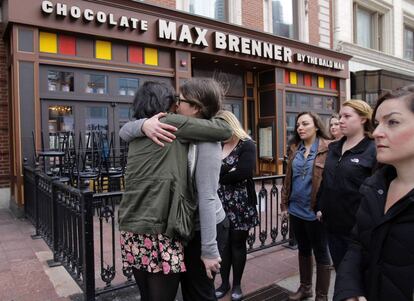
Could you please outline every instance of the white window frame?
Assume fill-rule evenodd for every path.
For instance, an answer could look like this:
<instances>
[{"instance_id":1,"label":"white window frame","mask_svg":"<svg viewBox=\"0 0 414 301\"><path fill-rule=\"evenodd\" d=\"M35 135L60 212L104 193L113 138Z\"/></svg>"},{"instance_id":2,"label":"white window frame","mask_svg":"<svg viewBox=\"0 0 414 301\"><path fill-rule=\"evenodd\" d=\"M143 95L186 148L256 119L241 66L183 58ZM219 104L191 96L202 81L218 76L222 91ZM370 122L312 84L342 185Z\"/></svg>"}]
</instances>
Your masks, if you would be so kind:
<instances>
[{"instance_id":1,"label":"white window frame","mask_svg":"<svg viewBox=\"0 0 414 301\"><path fill-rule=\"evenodd\" d=\"M373 47L368 49L380 51L389 54L393 54L394 51L393 36L392 6L387 3L383 1L377 0L358 0L353 2L353 20L352 25L353 39L353 43L357 45L357 22L356 17L358 8L369 11L373 14L374 21L373 22L373 37L370 37L374 40L372 42ZM382 22L379 24L380 17Z\"/></svg>"},{"instance_id":2,"label":"white window frame","mask_svg":"<svg viewBox=\"0 0 414 301\"><path fill-rule=\"evenodd\" d=\"M294 35L293 39L297 39L304 42L309 42L308 17L308 0L297 0L293 3L296 7L296 15L293 17L297 17L297 20L294 20ZM272 0L263 0L263 5L264 31L273 34L273 29L272 18L273 20L272 11Z\"/></svg>"},{"instance_id":3,"label":"white window frame","mask_svg":"<svg viewBox=\"0 0 414 301\"><path fill-rule=\"evenodd\" d=\"M404 12L403 15L402 35L402 41L403 47L402 51L403 51L401 56L404 60L405 58L404 56L406 45L404 38L404 30L407 28L413 31L414 31L414 15L409 14L406 12Z\"/></svg>"},{"instance_id":4,"label":"white window frame","mask_svg":"<svg viewBox=\"0 0 414 301\"><path fill-rule=\"evenodd\" d=\"M226 22L235 24L240 25L242 24L242 17L241 0L224 0L227 1L227 5L228 9L227 8L228 17L227 15L228 20ZM189 12L190 8L190 0L177 0L176 3L176 9L182 11Z\"/></svg>"}]
</instances>

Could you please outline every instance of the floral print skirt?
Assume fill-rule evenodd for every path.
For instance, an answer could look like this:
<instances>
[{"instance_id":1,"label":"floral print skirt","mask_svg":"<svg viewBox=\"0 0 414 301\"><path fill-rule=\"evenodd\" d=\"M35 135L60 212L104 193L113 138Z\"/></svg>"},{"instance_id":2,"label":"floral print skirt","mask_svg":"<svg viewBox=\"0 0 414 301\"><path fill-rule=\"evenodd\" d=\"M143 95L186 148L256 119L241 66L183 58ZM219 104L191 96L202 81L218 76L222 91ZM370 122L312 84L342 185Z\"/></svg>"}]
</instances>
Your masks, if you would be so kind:
<instances>
[{"instance_id":1,"label":"floral print skirt","mask_svg":"<svg viewBox=\"0 0 414 301\"><path fill-rule=\"evenodd\" d=\"M170 238L161 234L156 235L148 234L138 234L125 231L121 231L120 239L122 260L123 264L123 269L134 267L139 270L154 273L162 272L163 274L167 274L185 272L186 268L184 262L184 256L183 245L179 240Z\"/></svg>"}]
</instances>

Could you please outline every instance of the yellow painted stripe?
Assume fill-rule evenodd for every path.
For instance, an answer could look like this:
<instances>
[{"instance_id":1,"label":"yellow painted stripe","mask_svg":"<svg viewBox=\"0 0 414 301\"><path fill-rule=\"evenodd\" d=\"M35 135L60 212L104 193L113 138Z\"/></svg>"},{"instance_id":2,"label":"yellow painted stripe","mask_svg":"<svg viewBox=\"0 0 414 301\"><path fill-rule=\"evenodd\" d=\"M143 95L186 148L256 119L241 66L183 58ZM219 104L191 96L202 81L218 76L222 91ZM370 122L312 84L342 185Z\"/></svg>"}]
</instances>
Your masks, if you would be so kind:
<instances>
[{"instance_id":1,"label":"yellow painted stripe","mask_svg":"<svg viewBox=\"0 0 414 301\"><path fill-rule=\"evenodd\" d=\"M153 48L145 48L144 51L145 64L150 65L158 66L158 50Z\"/></svg>"},{"instance_id":2,"label":"yellow painted stripe","mask_svg":"<svg viewBox=\"0 0 414 301\"><path fill-rule=\"evenodd\" d=\"M95 47L95 57L98 59L111 60L112 58L112 47L111 42L107 41L96 40Z\"/></svg>"},{"instance_id":3,"label":"yellow painted stripe","mask_svg":"<svg viewBox=\"0 0 414 301\"><path fill-rule=\"evenodd\" d=\"M290 79L290 84L292 84L296 85L297 83L297 73L295 72L290 72L289 74L290 78L289 81Z\"/></svg>"},{"instance_id":4,"label":"yellow painted stripe","mask_svg":"<svg viewBox=\"0 0 414 301\"><path fill-rule=\"evenodd\" d=\"M318 88L322 88L322 90L325 86L325 80L323 76L318 76Z\"/></svg>"},{"instance_id":5,"label":"yellow painted stripe","mask_svg":"<svg viewBox=\"0 0 414 301\"><path fill-rule=\"evenodd\" d=\"M41 32L39 34L39 51L42 52L53 53L57 53L57 34L53 33Z\"/></svg>"}]
</instances>

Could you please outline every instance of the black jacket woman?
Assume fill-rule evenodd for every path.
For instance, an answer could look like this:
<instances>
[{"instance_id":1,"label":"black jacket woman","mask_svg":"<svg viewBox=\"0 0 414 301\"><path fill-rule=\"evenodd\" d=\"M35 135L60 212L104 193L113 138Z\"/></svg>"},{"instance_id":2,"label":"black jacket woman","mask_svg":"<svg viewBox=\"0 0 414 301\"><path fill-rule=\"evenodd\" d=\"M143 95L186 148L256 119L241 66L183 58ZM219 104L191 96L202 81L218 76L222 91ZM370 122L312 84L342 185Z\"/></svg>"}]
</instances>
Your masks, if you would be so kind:
<instances>
[{"instance_id":1,"label":"black jacket woman","mask_svg":"<svg viewBox=\"0 0 414 301\"><path fill-rule=\"evenodd\" d=\"M350 232L355 222L355 215L360 203L360 198L359 189L364 180L371 175L374 167L376 165L374 141L370 138L372 130L371 118L372 114L372 109L367 103L361 100L350 100L343 103L340 112L340 129L344 136L340 140L333 142L329 145L329 150L323 173L321 186L318 195L318 217L321 218L327 230L329 249L335 269L337 269L345 254L348 247Z\"/></svg>"},{"instance_id":2,"label":"black jacket woman","mask_svg":"<svg viewBox=\"0 0 414 301\"><path fill-rule=\"evenodd\" d=\"M414 132L414 86L412 85L386 94L378 100L374 113L376 128L373 134L376 145L378 162L386 164L371 177L365 181L360 190L362 197L361 205L356 216L356 223L353 230L352 241L337 274L335 289L334 300L360 300L364 297L368 300L382 301L389 300L407 301L413 299L414 277Z\"/></svg>"}]
</instances>

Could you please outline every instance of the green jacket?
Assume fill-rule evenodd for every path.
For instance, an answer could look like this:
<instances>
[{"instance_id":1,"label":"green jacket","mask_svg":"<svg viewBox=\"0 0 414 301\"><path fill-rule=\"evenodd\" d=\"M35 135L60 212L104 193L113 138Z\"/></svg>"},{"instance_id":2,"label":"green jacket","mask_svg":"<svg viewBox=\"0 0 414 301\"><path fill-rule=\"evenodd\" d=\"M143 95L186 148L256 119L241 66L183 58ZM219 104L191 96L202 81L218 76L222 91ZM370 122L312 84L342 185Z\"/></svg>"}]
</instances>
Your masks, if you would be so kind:
<instances>
[{"instance_id":1,"label":"green jacket","mask_svg":"<svg viewBox=\"0 0 414 301\"><path fill-rule=\"evenodd\" d=\"M164 143L165 147L160 147L147 138L141 138L130 141L125 179L125 190L119 208L119 230L142 234L164 234L170 237L176 237L186 240L190 239L193 231L194 215L197 208L197 199L194 194L191 178L188 172L188 141L216 141L229 139L232 134L231 128L224 120L217 118L209 120L193 118L175 114L168 114L163 121L178 128L174 134L178 138L171 143Z\"/></svg>"}]
</instances>

